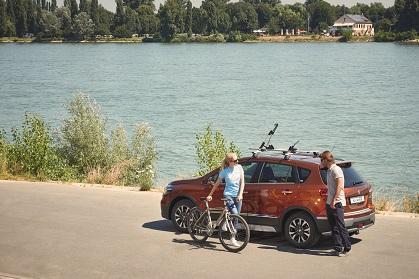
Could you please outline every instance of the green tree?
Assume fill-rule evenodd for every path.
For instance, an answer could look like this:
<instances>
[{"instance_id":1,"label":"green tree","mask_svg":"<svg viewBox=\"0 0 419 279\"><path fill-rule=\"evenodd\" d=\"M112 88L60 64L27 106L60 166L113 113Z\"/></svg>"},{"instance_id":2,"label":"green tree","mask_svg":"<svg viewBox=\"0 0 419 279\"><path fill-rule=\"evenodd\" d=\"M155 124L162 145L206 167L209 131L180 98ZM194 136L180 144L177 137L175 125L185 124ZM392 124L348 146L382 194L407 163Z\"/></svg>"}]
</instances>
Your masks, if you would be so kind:
<instances>
[{"instance_id":1,"label":"green tree","mask_svg":"<svg viewBox=\"0 0 419 279\"><path fill-rule=\"evenodd\" d=\"M41 18L40 23L40 29L42 33L42 37L51 38L59 38L61 35L61 24L59 20L55 14L51 12L44 10L42 10Z\"/></svg>"},{"instance_id":2,"label":"green tree","mask_svg":"<svg viewBox=\"0 0 419 279\"><path fill-rule=\"evenodd\" d=\"M266 27L270 21L273 11L272 6L269 4L265 3L261 3L256 6L256 11L258 15L258 19L259 27Z\"/></svg>"},{"instance_id":3,"label":"green tree","mask_svg":"<svg viewBox=\"0 0 419 279\"><path fill-rule=\"evenodd\" d=\"M414 30L419 31L419 0L404 0L404 7L401 9L399 18L398 19L398 25L397 23L398 30L403 31L407 31Z\"/></svg>"},{"instance_id":4,"label":"green tree","mask_svg":"<svg viewBox=\"0 0 419 279\"><path fill-rule=\"evenodd\" d=\"M126 7L125 12L125 23L126 27L129 32L129 36L130 36L138 31L139 27L139 20L138 15L135 10L131 9L130 7Z\"/></svg>"},{"instance_id":5,"label":"green tree","mask_svg":"<svg viewBox=\"0 0 419 279\"><path fill-rule=\"evenodd\" d=\"M15 19L16 33L18 37L22 37L27 31L27 15L24 0L15 0Z\"/></svg>"},{"instance_id":6,"label":"green tree","mask_svg":"<svg viewBox=\"0 0 419 279\"><path fill-rule=\"evenodd\" d=\"M139 28L138 33L141 34L153 34L157 32L158 31L159 23L158 18L154 13L154 5L140 5L137 10L138 15L139 19Z\"/></svg>"},{"instance_id":7,"label":"green tree","mask_svg":"<svg viewBox=\"0 0 419 279\"><path fill-rule=\"evenodd\" d=\"M322 28L319 26L328 26L333 25L336 17L334 13L334 9L330 4L322 0L307 0L306 3L306 8L310 15L310 26L311 30L318 32Z\"/></svg>"},{"instance_id":8,"label":"green tree","mask_svg":"<svg viewBox=\"0 0 419 279\"><path fill-rule=\"evenodd\" d=\"M123 0L123 3L127 6L134 10L138 9L141 5L147 5L153 7L153 9L155 8L154 5L154 0Z\"/></svg>"},{"instance_id":9,"label":"green tree","mask_svg":"<svg viewBox=\"0 0 419 279\"><path fill-rule=\"evenodd\" d=\"M27 24L28 32L34 34L38 33L39 29L39 20L37 20L36 7L34 2L30 1L28 1L27 4Z\"/></svg>"},{"instance_id":10,"label":"green tree","mask_svg":"<svg viewBox=\"0 0 419 279\"><path fill-rule=\"evenodd\" d=\"M90 13L92 20L96 27L96 29L99 24L98 6L98 0L92 0L91 3L90 9Z\"/></svg>"},{"instance_id":11,"label":"green tree","mask_svg":"<svg viewBox=\"0 0 419 279\"><path fill-rule=\"evenodd\" d=\"M6 34L6 2L4 0L0 0L0 37L4 37Z\"/></svg>"},{"instance_id":12,"label":"green tree","mask_svg":"<svg viewBox=\"0 0 419 279\"><path fill-rule=\"evenodd\" d=\"M217 33L218 31L218 10L216 4L211 0L207 0L203 2L202 3L202 7L206 12L207 31L209 31L209 33Z\"/></svg>"},{"instance_id":13,"label":"green tree","mask_svg":"<svg viewBox=\"0 0 419 279\"><path fill-rule=\"evenodd\" d=\"M96 34L102 34L100 35L110 34L111 27L114 16L115 15L111 12L107 10L101 5L99 5L98 12L98 18L99 24L97 25L95 25L96 30Z\"/></svg>"},{"instance_id":14,"label":"green tree","mask_svg":"<svg viewBox=\"0 0 419 279\"><path fill-rule=\"evenodd\" d=\"M182 33L184 30L184 26L186 11L183 5L182 0L167 0L164 5L160 6L158 14L160 21L160 34L161 38L165 41L169 41L174 38L177 33Z\"/></svg>"},{"instance_id":15,"label":"green tree","mask_svg":"<svg viewBox=\"0 0 419 279\"><path fill-rule=\"evenodd\" d=\"M122 0L116 0L116 12L114 18L114 28L119 27L117 26L122 26L125 22L125 11Z\"/></svg>"},{"instance_id":16,"label":"green tree","mask_svg":"<svg viewBox=\"0 0 419 279\"><path fill-rule=\"evenodd\" d=\"M186 19L185 30L187 31L188 35L188 37L191 37L192 35L192 5L191 1L188 0L187 4Z\"/></svg>"},{"instance_id":17,"label":"green tree","mask_svg":"<svg viewBox=\"0 0 419 279\"><path fill-rule=\"evenodd\" d=\"M77 38L83 40L91 39L94 33L94 24L89 15L85 12L80 12L74 19L74 30Z\"/></svg>"},{"instance_id":18,"label":"green tree","mask_svg":"<svg viewBox=\"0 0 419 279\"><path fill-rule=\"evenodd\" d=\"M15 14L14 1L12 0L6 0L6 15L13 24L15 24L16 19L15 18Z\"/></svg>"},{"instance_id":19,"label":"green tree","mask_svg":"<svg viewBox=\"0 0 419 279\"><path fill-rule=\"evenodd\" d=\"M225 157L225 154L229 152L235 152L240 157L240 151L236 145L232 142L226 142L224 135L218 130L213 131L212 125L208 124L202 134L196 133L196 140L195 147L196 149L197 161L199 168L197 172L198 175L203 175L219 167L220 167L222 161Z\"/></svg>"},{"instance_id":20,"label":"green tree","mask_svg":"<svg viewBox=\"0 0 419 279\"><path fill-rule=\"evenodd\" d=\"M80 12L84 12L88 14L90 13L90 9L89 5L90 3L86 0L80 0L79 3L79 10Z\"/></svg>"},{"instance_id":21,"label":"green tree","mask_svg":"<svg viewBox=\"0 0 419 279\"><path fill-rule=\"evenodd\" d=\"M71 12L69 8L67 7L60 7L55 10L54 14L56 15L60 22L60 28L62 32L63 37L67 39L74 37L73 26L71 16Z\"/></svg>"},{"instance_id":22,"label":"green tree","mask_svg":"<svg viewBox=\"0 0 419 279\"><path fill-rule=\"evenodd\" d=\"M243 2L239 2L235 3L231 3L227 4L227 12L230 17L232 25L232 31L239 31L245 33L250 33L257 28L258 24L258 15L255 9L251 4Z\"/></svg>"},{"instance_id":23,"label":"green tree","mask_svg":"<svg viewBox=\"0 0 419 279\"><path fill-rule=\"evenodd\" d=\"M57 1L56 0L52 0L51 5L51 11L53 12L58 8L57 3Z\"/></svg>"},{"instance_id":24,"label":"green tree","mask_svg":"<svg viewBox=\"0 0 419 279\"><path fill-rule=\"evenodd\" d=\"M206 12L204 9L200 8L193 7L192 10L192 29L193 33L200 34L204 34L206 31Z\"/></svg>"},{"instance_id":25,"label":"green tree","mask_svg":"<svg viewBox=\"0 0 419 279\"><path fill-rule=\"evenodd\" d=\"M78 6L76 0L70 0L70 8L69 6L71 13L71 17L74 18L78 13Z\"/></svg>"}]
</instances>

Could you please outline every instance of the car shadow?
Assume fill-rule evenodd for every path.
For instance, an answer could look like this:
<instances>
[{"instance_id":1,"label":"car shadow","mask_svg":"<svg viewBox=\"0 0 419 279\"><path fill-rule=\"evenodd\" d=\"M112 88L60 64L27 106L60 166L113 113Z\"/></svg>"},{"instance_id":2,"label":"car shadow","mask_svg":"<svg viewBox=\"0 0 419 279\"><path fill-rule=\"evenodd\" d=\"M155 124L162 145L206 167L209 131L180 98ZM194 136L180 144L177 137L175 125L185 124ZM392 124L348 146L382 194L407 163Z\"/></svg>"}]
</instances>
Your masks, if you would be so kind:
<instances>
[{"instance_id":1,"label":"car shadow","mask_svg":"<svg viewBox=\"0 0 419 279\"><path fill-rule=\"evenodd\" d=\"M319 256L334 256L330 253L333 247L333 239L330 237L322 237L318 243L314 247L307 249L301 249L290 245L285 238L283 234L263 232L251 231L250 243L257 244L259 249L269 249L296 254L305 254ZM193 239L188 240L177 238L172 239L174 243L191 245L193 249L208 249L210 250L227 252L226 250L218 248L216 244L220 244L219 243L216 231L213 236L203 243L198 243L192 240ZM177 231L170 220L166 220L164 219L145 223L141 226L144 228L161 231L174 233L176 235L182 235L183 233ZM352 236L351 238L351 244L355 245L363 240Z\"/></svg>"},{"instance_id":2,"label":"car shadow","mask_svg":"<svg viewBox=\"0 0 419 279\"><path fill-rule=\"evenodd\" d=\"M282 234L263 233L255 232L251 238L249 242L259 244L258 248L263 249L272 249L277 251L290 253L297 254L304 254L318 256L334 256L331 252L334 245L332 237L322 237L318 243L314 247L304 249L295 247L290 245ZM351 237L351 244L354 245L362 241L360 238Z\"/></svg>"},{"instance_id":3,"label":"car shadow","mask_svg":"<svg viewBox=\"0 0 419 279\"><path fill-rule=\"evenodd\" d=\"M171 232L176 234L177 235L182 234L182 233L177 231L170 220L156 220L158 221L153 221L145 223L141 226L144 228L161 231L167 232Z\"/></svg>"},{"instance_id":4,"label":"car shadow","mask_svg":"<svg viewBox=\"0 0 419 279\"><path fill-rule=\"evenodd\" d=\"M214 241L211 239L215 237L212 237L208 239L203 243L199 243L193 240L189 240L181 239L174 238L173 241L174 243L183 244L187 244L191 246L190 250L195 249L204 249L223 252L229 252L225 250L218 248L216 244L220 244L216 241Z\"/></svg>"}]
</instances>

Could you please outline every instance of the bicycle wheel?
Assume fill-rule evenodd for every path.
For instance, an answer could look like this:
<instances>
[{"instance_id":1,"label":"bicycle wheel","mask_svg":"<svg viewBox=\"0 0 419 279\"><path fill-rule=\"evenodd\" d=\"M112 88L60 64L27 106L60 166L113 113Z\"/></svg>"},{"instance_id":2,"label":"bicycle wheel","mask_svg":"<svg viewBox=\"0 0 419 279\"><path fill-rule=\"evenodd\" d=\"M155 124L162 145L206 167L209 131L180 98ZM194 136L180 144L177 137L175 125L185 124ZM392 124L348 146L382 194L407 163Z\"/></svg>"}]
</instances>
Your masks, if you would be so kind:
<instances>
[{"instance_id":1,"label":"bicycle wheel","mask_svg":"<svg viewBox=\"0 0 419 279\"><path fill-rule=\"evenodd\" d=\"M244 218L238 215L232 214L228 216L228 219L224 218L220 225L219 232L219 237L220 241L224 248L231 252L238 252L244 249L248 243L250 238L250 230L248 225ZM223 224L226 223L226 225Z\"/></svg>"},{"instance_id":2,"label":"bicycle wheel","mask_svg":"<svg viewBox=\"0 0 419 279\"><path fill-rule=\"evenodd\" d=\"M203 213L198 207L193 207L190 211L187 218L187 225L188 231L193 240L194 240L201 243L206 241L208 237L209 237L207 232L208 230L208 216L202 216L202 218L200 218Z\"/></svg>"}]
</instances>

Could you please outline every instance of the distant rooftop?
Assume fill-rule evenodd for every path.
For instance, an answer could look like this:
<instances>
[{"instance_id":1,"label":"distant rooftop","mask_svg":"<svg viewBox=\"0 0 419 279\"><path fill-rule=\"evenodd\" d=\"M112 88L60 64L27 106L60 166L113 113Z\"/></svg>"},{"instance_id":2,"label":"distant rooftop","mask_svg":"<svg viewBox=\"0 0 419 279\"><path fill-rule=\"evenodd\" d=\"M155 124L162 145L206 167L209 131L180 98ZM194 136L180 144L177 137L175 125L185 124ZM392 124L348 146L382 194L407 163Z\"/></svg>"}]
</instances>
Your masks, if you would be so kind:
<instances>
[{"instance_id":1,"label":"distant rooftop","mask_svg":"<svg viewBox=\"0 0 419 279\"><path fill-rule=\"evenodd\" d=\"M335 21L334 26L340 26L358 24L372 24L372 22L367 18L363 15L345 14Z\"/></svg>"}]
</instances>

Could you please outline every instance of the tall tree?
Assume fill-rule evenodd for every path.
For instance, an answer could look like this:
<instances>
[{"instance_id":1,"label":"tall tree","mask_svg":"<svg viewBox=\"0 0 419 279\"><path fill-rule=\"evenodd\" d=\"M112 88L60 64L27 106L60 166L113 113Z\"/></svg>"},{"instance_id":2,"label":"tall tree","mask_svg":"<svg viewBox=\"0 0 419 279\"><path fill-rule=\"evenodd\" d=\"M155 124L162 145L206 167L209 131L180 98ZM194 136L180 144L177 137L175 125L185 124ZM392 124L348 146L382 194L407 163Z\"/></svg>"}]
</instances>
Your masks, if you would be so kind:
<instances>
[{"instance_id":1,"label":"tall tree","mask_svg":"<svg viewBox=\"0 0 419 279\"><path fill-rule=\"evenodd\" d=\"M77 37L82 40L91 39L94 33L94 24L87 13L86 12L82 12L75 16L74 19L74 27Z\"/></svg>"},{"instance_id":2,"label":"tall tree","mask_svg":"<svg viewBox=\"0 0 419 279\"><path fill-rule=\"evenodd\" d=\"M61 29L63 37L67 39L71 39L74 35L72 21L71 17L71 13L69 7L61 7L56 9L54 13L57 17L59 20L61 24Z\"/></svg>"},{"instance_id":3,"label":"tall tree","mask_svg":"<svg viewBox=\"0 0 419 279\"><path fill-rule=\"evenodd\" d=\"M74 18L78 13L78 8L77 1L75 0L70 0L70 5L71 17Z\"/></svg>"},{"instance_id":4,"label":"tall tree","mask_svg":"<svg viewBox=\"0 0 419 279\"><path fill-rule=\"evenodd\" d=\"M57 1L56 0L52 0L51 5L51 11L53 12L57 9L58 5L57 7Z\"/></svg>"},{"instance_id":5,"label":"tall tree","mask_svg":"<svg viewBox=\"0 0 419 279\"><path fill-rule=\"evenodd\" d=\"M37 20L35 8L36 4L30 0L27 3L27 28L29 33L36 34L38 31L38 22Z\"/></svg>"},{"instance_id":6,"label":"tall tree","mask_svg":"<svg viewBox=\"0 0 419 279\"><path fill-rule=\"evenodd\" d=\"M15 8L14 6L15 12L15 19L16 33L18 37L22 37L27 31L27 18L26 9L25 5L24 0L15 0Z\"/></svg>"},{"instance_id":7,"label":"tall tree","mask_svg":"<svg viewBox=\"0 0 419 279\"><path fill-rule=\"evenodd\" d=\"M99 23L98 8L98 0L93 0L91 1L90 12L91 18L96 27Z\"/></svg>"},{"instance_id":8,"label":"tall tree","mask_svg":"<svg viewBox=\"0 0 419 279\"><path fill-rule=\"evenodd\" d=\"M84 12L89 13L89 4L87 0L80 0L79 3L79 10L80 12Z\"/></svg>"},{"instance_id":9,"label":"tall tree","mask_svg":"<svg viewBox=\"0 0 419 279\"><path fill-rule=\"evenodd\" d=\"M4 0L0 0L0 37L4 37L6 33L6 2Z\"/></svg>"},{"instance_id":10,"label":"tall tree","mask_svg":"<svg viewBox=\"0 0 419 279\"><path fill-rule=\"evenodd\" d=\"M191 1L188 0L187 4L186 19L185 29L188 35L188 37L191 37L192 35L192 5Z\"/></svg>"},{"instance_id":11,"label":"tall tree","mask_svg":"<svg viewBox=\"0 0 419 279\"><path fill-rule=\"evenodd\" d=\"M398 29L401 31L407 31L414 30L419 31L419 0L405 0L404 2L404 6L400 13L398 25Z\"/></svg>"},{"instance_id":12,"label":"tall tree","mask_svg":"<svg viewBox=\"0 0 419 279\"><path fill-rule=\"evenodd\" d=\"M15 14L14 9L15 11L14 2L13 0L7 0L6 3L6 15L13 24L15 24Z\"/></svg>"},{"instance_id":13,"label":"tall tree","mask_svg":"<svg viewBox=\"0 0 419 279\"><path fill-rule=\"evenodd\" d=\"M184 30L184 22L186 11L184 8L182 0L167 0L164 5L161 5L158 12L160 20L160 35L162 39L166 41L170 41L178 33L182 33Z\"/></svg>"},{"instance_id":14,"label":"tall tree","mask_svg":"<svg viewBox=\"0 0 419 279\"><path fill-rule=\"evenodd\" d=\"M116 0L116 12L114 16L114 28L119 27L117 26L122 26L125 22L125 11L122 0Z\"/></svg>"}]
</instances>

